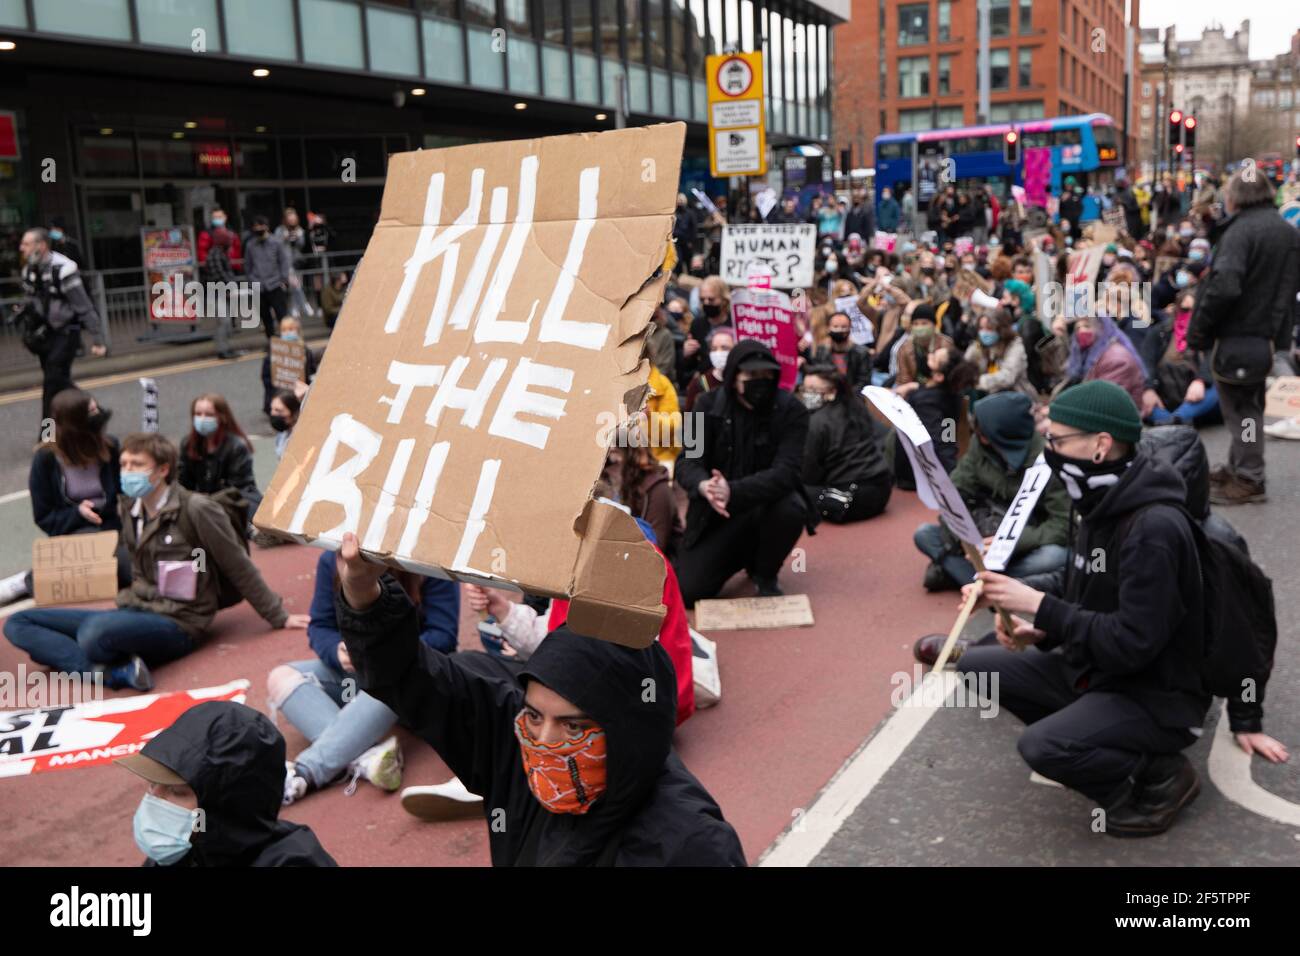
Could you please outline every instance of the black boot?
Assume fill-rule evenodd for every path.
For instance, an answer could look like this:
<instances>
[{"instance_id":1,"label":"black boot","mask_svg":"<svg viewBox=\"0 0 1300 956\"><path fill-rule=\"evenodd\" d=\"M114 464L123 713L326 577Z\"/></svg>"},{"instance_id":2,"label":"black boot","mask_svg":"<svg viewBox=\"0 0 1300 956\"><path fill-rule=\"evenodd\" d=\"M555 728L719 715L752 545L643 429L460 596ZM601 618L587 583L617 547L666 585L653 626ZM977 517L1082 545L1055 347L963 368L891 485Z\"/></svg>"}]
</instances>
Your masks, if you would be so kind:
<instances>
[{"instance_id":1,"label":"black boot","mask_svg":"<svg viewBox=\"0 0 1300 956\"><path fill-rule=\"evenodd\" d=\"M1120 837L1140 837L1158 835L1168 830L1179 813L1200 794L1199 776L1183 754L1154 756L1140 775L1131 795L1106 815L1106 833Z\"/></svg>"}]
</instances>

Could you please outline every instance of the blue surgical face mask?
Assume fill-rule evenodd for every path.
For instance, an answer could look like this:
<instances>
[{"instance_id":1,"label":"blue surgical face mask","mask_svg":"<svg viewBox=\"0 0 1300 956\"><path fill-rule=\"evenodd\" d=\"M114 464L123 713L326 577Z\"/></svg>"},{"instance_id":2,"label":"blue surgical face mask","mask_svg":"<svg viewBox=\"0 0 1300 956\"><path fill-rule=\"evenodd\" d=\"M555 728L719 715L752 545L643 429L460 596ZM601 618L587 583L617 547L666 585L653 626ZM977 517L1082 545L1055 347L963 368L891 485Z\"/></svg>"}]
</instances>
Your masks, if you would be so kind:
<instances>
[{"instance_id":1,"label":"blue surgical face mask","mask_svg":"<svg viewBox=\"0 0 1300 956\"><path fill-rule=\"evenodd\" d=\"M211 221L212 228L223 228L226 224L225 218L221 217L213 217Z\"/></svg>"},{"instance_id":2,"label":"blue surgical face mask","mask_svg":"<svg viewBox=\"0 0 1300 956\"><path fill-rule=\"evenodd\" d=\"M50 240L57 242L62 240L64 238L64 234L62 230L54 229L50 229L48 233Z\"/></svg>"},{"instance_id":3,"label":"blue surgical face mask","mask_svg":"<svg viewBox=\"0 0 1300 956\"><path fill-rule=\"evenodd\" d=\"M155 486L151 481L148 472L122 471L120 475L120 486L123 493L132 498L144 498L153 492Z\"/></svg>"},{"instance_id":4,"label":"blue surgical face mask","mask_svg":"<svg viewBox=\"0 0 1300 956\"><path fill-rule=\"evenodd\" d=\"M195 431L199 434L205 436L209 436L215 433L218 427L218 420L214 417L195 415L193 418L193 426Z\"/></svg>"},{"instance_id":5,"label":"blue surgical face mask","mask_svg":"<svg viewBox=\"0 0 1300 956\"><path fill-rule=\"evenodd\" d=\"M167 801L146 793L138 807L133 820L133 831L136 845L148 858L163 866L174 864L185 856L191 848L190 836L193 830L194 813Z\"/></svg>"},{"instance_id":6,"label":"blue surgical face mask","mask_svg":"<svg viewBox=\"0 0 1300 956\"><path fill-rule=\"evenodd\" d=\"M978 333L979 342L986 347L990 348L997 344L1000 339L1000 334L995 330L980 330Z\"/></svg>"},{"instance_id":7,"label":"blue surgical face mask","mask_svg":"<svg viewBox=\"0 0 1300 956\"><path fill-rule=\"evenodd\" d=\"M1178 288L1186 288L1191 284L1192 278L1191 273L1181 270L1176 273L1175 279L1175 283Z\"/></svg>"},{"instance_id":8,"label":"blue surgical face mask","mask_svg":"<svg viewBox=\"0 0 1300 956\"><path fill-rule=\"evenodd\" d=\"M1201 261L1205 259L1205 250L1197 248L1189 251L1188 255L1188 259L1192 261Z\"/></svg>"},{"instance_id":9,"label":"blue surgical face mask","mask_svg":"<svg viewBox=\"0 0 1300 956\"><path fill-rule=\"evenodd\" d=\"M288 331L286 332L282 332L280 337L285 341L299 341L299 334L294 331Z\"/></svg>"}]
</instances>

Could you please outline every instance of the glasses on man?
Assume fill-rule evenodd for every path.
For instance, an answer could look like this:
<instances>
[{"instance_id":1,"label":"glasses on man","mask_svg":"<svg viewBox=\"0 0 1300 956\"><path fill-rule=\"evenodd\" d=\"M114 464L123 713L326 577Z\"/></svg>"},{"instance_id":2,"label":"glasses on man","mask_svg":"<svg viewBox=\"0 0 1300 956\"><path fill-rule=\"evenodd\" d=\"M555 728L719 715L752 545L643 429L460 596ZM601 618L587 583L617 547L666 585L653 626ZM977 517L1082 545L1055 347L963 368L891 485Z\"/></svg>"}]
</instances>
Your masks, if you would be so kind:
<instances>
[{"instance_id":1,"label":"glasses on man","mask_svg":"<svg viewBox=\"0 0 1300 956\"><path fill-rule=\"evenodd\" d=\"M1083 437L1098 434L1094 432L1085 432L1081 431L1054 435L1049 433L1044 436L1046 445L1053 451L1058 451L1057 444L1072 438Z\"/></svg>"}]
</instances>

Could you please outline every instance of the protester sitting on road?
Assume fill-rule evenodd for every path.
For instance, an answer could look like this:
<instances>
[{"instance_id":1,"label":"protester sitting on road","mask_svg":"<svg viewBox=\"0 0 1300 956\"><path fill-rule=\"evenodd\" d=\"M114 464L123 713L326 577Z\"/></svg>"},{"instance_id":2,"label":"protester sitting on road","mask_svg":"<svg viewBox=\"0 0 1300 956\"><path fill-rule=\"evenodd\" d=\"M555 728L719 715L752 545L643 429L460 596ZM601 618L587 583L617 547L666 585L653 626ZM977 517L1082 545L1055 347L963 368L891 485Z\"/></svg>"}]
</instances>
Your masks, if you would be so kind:
<instances>
[{"instance_id":1,"label":"protester sitting on road","mask_svg":"<svg viewBox=\"0 0 1300 956\"><path fill-rule=\"evenodd\" d=\"M339 625L363 688L392 708L403 723L428 742L470 791L482 796L485 819L495 813L509 824L488 827L493 865L745 865L740 841L713 799L671 749L676 701L674 668L660 641L638 650L581 635L565 626L550 632L515 681L487 676L421 643L412 602L383 568L361 559L356 535L346 533L340 553Z\"/></svg>"},{"instance_id":2,"label":"protester sitting on road","mask_svg":"<svg viewBox=\"0 0 1300 956\"><path fill-rule=\"evenodd\" d=\"M858 390L850 386L843 373L832 365L813 365L805 369L801 390L803 400L810 413L809 431L804 456L802 476L808 497L821 517L836 523L865 520L884 512L892 490L892 476L875 439L872 419Z\"/></svg>"},{"instance_id":3,"label":"protester sitting on road","mask_svg":"<svg viewBox=\"0 0 1300 956\"><path fill-rule=\"evenodd\" d=\"M735 571L747 570L762 596L781 595L777 573L807 524L815 523L800 480L809 418L800 401L778 387L780 366L767 347L754 340L744 340L731 350L724 371L724 387L703 395L695 406L702 425L692 453L682 452L673 477L689 497L685 534L676 565L686 607L693 607L696 600L716 596Z\"/></svg>"},{"instance_id":4,"label":"protester sitting on road","mask_svg":"<svg viewBox=\"0 0 1300 956\"><path fill-rule=\"evenodd\" d=\"M639 430L628 430L626 442L610 450L607 461L606 473L620 503L626 506L634 517L642 519L652 528L655 541L670 560L675 558L684 527L678 508L670 473L647 446Z\"/></svg>"},{"instance_id":5,"label":"protester sitting on road","mask_svg":"<svg viewBox=\"0 0 1300 956\"><path fill-rule=\"evenodd\" d=\"M276 393L270 403L269 421L272 428L276 433L275 442L275 451L278 459L282 458L293 429L297 423L301 407L301 401L294 392L285 390Z\"/></svg>"},{"instance_id":6,"label":"protester sitting on road","mask_svg":"<svg viewBox=\"0 0 1300 956\"><path fill-rule=\"evenodd\" d=\"M903 397L927 382L929 375L929 354L938 349L957 349L951 339L936 330L935 309L929 302L923 302L912 310L910 327L898 353L898 372L894 387L895 392Z\"/></svg>"},{"instance_id":7,"label":"protester sitting on road","mask_svg":"<svg viewBox=\"0 0 1300 956\"><path fill-rule=\"evenodd\" d=\"M242 704L229 701L208 701L194 705L144 745L141 751L114 761L144 779L149 786L134 816L133 829L136 845L147 858L144 866L271 867L331 867L337 865L308 826L278 819L286 741L266 716Z\"/></svg>"},{"instance_id":8,"label":"protester sitting on road","mask_svg":"<svg viewBox=\"0 0 1300 956\"><path fill-rule=\"evenodd\" d=\"M809 365L832 365L848 382L856 393L864 387L871 384L872 356L868 349L850 341L851 318L843 312L834 312L828 320L828 333L829 343L815 348L810 359Z\"/></svg>"},{"instance_id":9,"label":"protester sitting on road","mask_svg":"<svg viewBox=\"0 0 1300 956\"><path fill-rule=\"evenodd\" d=\"M1208 355L1188 346L1186 335L1195 301L1194 293L1184 292L1179 295L1172 315L1166 317L1150 330L1144 341L1143 351L1144 365L1149 371L1141 407L1145 419L1157 425L1173 423L1197 424L1221 420L1216 389Z\"/></svg>"},{"instance_id":10,"label":"protester sitting on road","mask_svg":"<svg viewBox=\"0 0 1300 956\"><path fill-rule=\"evenodd\" d=\"M709 361L709 370L691 374L683 405L683 411L688 412L692 411L699 397L723 384L723 371L729 353L735 344L735 332L730 326L717 326L708 333L707 346Z\"/></svg>"},{"instance_id":11,"label":"protester sitting on road","mask_svg":"<svg viewBox=\"0 0 1300 956\"><path fill-rule=\"evenodd\" d=\"M191 405L191 430L180 442L178 483L188 490L209 495L217 494L228 488L237 491L247 505L250 522L263 497L255 478L251 442L235 418L225 397L218 393L206 393L195 398Z\"/></svg>"},{"instance_id":12,"label":"protester sitting on road","mask_svg":"<svg viewBox=\"0 0 1300 956\"><path fill-rule=\"evenodd\" d=\"M1129 339L1107 315L1077 318L1074 323L1066 366L1066 379L1062 387L1069 387L1083 381L1106 380L1118 385L1126 391L1135 404L1140 407L1146 382L1146 371L1139 354Z\"/></svg>"},{"instance_id":13,"label":"protester sitting on road","mask_svg":"<svg viewBox=\"0 0 1300 956\"><path fill-rule=\"evenodd\" d=\"M1026 473L1044 450L1044 438L1036 432L1030 398L1019 392L999 392L979 400L972 407L973 440L950 477L988 545L1017 494ZM1069 500L1061 482L1053 478L1043 489L1019 536L1004 573L1015 578L1055 571L1066 562L1070 514ZM952 531L939 524L926 523L917 528L913 543L931 560L922 582L928 591L951 590L973 581L975 570Z\"/></svg>"},{"instance_id":14,"label":"protester sitting on road","mask_svg":"<svg viewBox=\"0 0 1300 956\"><path fill-rule=\"evenodd\" d=\"M115 504L118 492L119 450L118 440L105 432L111 412L100 408L91 394L72 387L53 397L48 439L37 446L29 472L29 492L35 524L49 536L121 530ZM31 571L22 571L0 580L0 606L32 595ZM130 582L130 560L120 540L117 553L119 588Z\"/></svg>"},{"instance_id":15,"label":"protester sitting on road","mask_svg":"<svg viewBox=\"0 0 1300 956\"><path fill-rule=\"evenodd\" d=\"M271 413L271 403L278 390L273 383L271 364L271 357L269 352L263 357L261 376L264 388L263 411L268 417ZM285 316L279 323L279 337L285 341L301 342L301 325L297 317ZM305 381L310 382L315 376L317 369L316 359L311 349L304 346L305 360Z\"/></svg>"},{"instance_id":16,"label":"protester sitting on road","mask_svg":"<svg viewBox=\"0 0 1300 956\"><path fill-rule=\"evenodd\" d=\"M1104 814L1104 832L1114 836L1146 836L1164 832L1201 789L1195 769L1181 752L1199 738L1211 699L1197 670L1205 648L1206 610L1196 540L1182 506L1188 491L1176 469L1136 450L1142 426L1137 408L1121 387L1106 381L1089 381L1061 393L1050 406L1046 458L1061 479L1081 519L1064 569L1025 581L990 572L979 574L985 586L981 598L1013 614L1014 633L1006 633L997 621L997 646L957 647L957 667L965 673L997 675L1001 703L1028 725L1017 743L1021 755L1035 772L1086 795ZM923 639L915 650L920 660L933 660L935 642ZM1033 645L1023 653L1012 653L1015 645Z\"/></svg>"},{"instance_id":17,"label":"protester sitting on road","mask_svg":"<svg viewBox=\"0 0 1300 956\"><path fill-rule=\"evenodd\" d=\"M977 339L966 349L965 358L975 366L979 374L976 386L980 392L991 393L1013 390L1037 398L1037 393L1029 379L1027 353L1021 337L1017 332L1009 312L1001 308L979 317Z\"/></svg>"},{"instance_id":18,"label":"protester sitting on road","mask_svg":"<svg viewBox=\"0 0 1300 956\"><path fill-rule=\"evenodd\" d=\"M908 393L906 399L930 434L937 455L945 470L950 472L956 467L958 459L958 424L963 414L963 402L966 395L974 387L978 374L974 366L965 360L956 348L939 348L931 351L927 359L929 378L926 384ZM895 435L894 458L896 484L904 490L915 490L915 483L909 462Z\"/></svg>"},{"instance_id":19,"label":"protester sitting on road","mask_svg":"<svg viewBox=\"0 0 1300 956\"><path fill-rule=\"evenodd\" d=\"M340 634L335 605L335 592L338 586L337 555L325 550L318 558L307 635L316 658L275 666L268 675L268 697L273 716L279 712L312 743L285 766L283 797L285 806L337 780L345 771L351 774L349 794L360 776L384 791L395 791L401 784L403 760L396 736L387 736L397 717L391 710L368 693L355 691L355 672ZM456 651L460 606L459 586L448 580L395 570L389 572L420 612L420 641L444 655Z\"/></svg>"},{"instance_id":20,"label":"protester sitting on road","mask_svg":"<svg viewBox=\"0 0 1300 956\"><path fill-rule=\"evenodd\" d=\"M274 629L307 627L308 615L287 613L249 557L242 534L236 532L230 516L215 499L192 493L176 484L177 450L169 440L155 433L137 433L124 439L120 456L121 495L117 504L123 539L131 558L132 580L116 597L117 610L42 608L18 612L5 621L4 635L35 661L61 673L90 675L103 671L108 687L147 690L153 686L149 668L187 655L200 644L221 604L223 586L235 589Z\"/></svg>"}]
</instances>

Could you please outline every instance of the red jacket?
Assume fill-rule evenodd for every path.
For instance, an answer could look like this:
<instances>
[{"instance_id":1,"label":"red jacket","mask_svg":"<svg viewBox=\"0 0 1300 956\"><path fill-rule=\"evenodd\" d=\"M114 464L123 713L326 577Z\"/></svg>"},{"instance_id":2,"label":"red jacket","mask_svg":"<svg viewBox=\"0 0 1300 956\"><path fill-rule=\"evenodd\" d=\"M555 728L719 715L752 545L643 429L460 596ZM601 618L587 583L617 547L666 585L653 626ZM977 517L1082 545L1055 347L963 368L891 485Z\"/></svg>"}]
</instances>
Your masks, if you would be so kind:
<instances>
[{"instance_id":1,"label":"red jacket","mask_svg":"<svg viewBox=\"0 0 1300 956\"><path fill-rule=\"evenodd\" d=\"M667 609L658 637L673 665L676 676L677 691L676 724L680 726L695 711L692 659L692 646L686 614L677 579L670 563L665 559L666 572L662 600ZM547 626L549 632L561 626L567 618L569 603L568 599L553 599Z\"/></svg>"},{"instance_id":2,"label":"red jacket","mask_svg":"<svg viewBox=\"0 0 1300 956\"><path fill-rule=\"evenodd\" d=\"M205 263L213 242L210 230L204 230L199 233L197 241L197 258L200 265ZM242 272L242 253L241 242L238 234L234 234L232 243L228 252L228 256L235 271Z\"/></svg>"}]
</instances>

